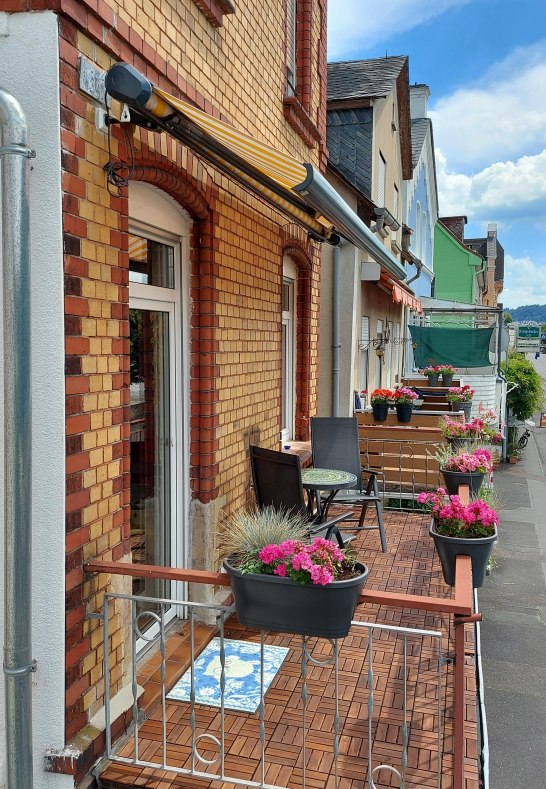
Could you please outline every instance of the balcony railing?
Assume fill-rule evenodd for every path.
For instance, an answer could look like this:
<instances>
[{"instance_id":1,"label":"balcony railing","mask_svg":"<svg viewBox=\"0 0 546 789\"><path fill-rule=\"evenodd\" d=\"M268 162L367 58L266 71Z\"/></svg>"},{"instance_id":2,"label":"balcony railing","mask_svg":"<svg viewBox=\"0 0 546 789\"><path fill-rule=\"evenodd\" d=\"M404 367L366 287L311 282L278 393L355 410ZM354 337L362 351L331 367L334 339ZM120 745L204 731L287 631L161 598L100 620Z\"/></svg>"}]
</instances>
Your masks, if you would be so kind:
<instances>
[{"instance_id":1,"label":"balcony railing","mask_svg":"<svg viewBox=\"0 0 546 789\"><path fill-rule=\"evenodd\" d=\"M142 731L138 702L136 664L132 668L133 722L130 738L121 751L112 742L109 698L106 694L106 734L108 758L117 764L170 770L181 775L267 789L285 789L285 783L267 783L268 748L267 733L271 734L264 698L263 665L264 634L260 634L260 700L258 708L256 775L242 778L236 762L226 746L226 722L228 715L224 701L226 674L224 638L233 606L210 606L189 601L146 599L130 595L106 594L101 618L104 630L105 693L109 692L109 641L108 624L111 603L117 599L128 600L132 611L133 651L140 633L139 620L152 615L159 626L156 638L160 654L160 713L155 715L155 749L153 758L139 750L139 735ZM346 737L356 736L363 741L367 738L367 786L373 789L380 774L390 773L405 787L413 723L411 698L424 674L435 708L436 730L432 735L437 741L436 787L442 786L442 687L445 664L441 631L381 624L356 618L346 641L331 642L330 654L312 651L310 639L302 638L299 674L301 713L294 718L301 726L300 749L303 753L300 768L302 787L306 786L308 735L307 716L309 707L317 703L309 689L316 688L317 678L311 676L318 667L322 700L328 703L327 720L331 721L330 742L334 786L338 786L340 761L345 768L352 752ZM465 624L479 620L480 614L474 614L470 557L457 557L455 586L452 598L416 595L366 589L362 591L359 603L452 615L454 628L454 709L453 788L464 789ZM165 638L165 611L172 605L184 606L189 624L190 692L186 718L188 733L183 739L184 747L170 742L172 727L168 722ZM214 610L218 618L217 628L220 640L220 709L215 726L204 727L196 712L195 683L195 623L204 609ZM229 587L227 574L112 562L94 561L86 565L86 571ZM378 714L375 700L383 663L375 664L376 646L386 634L399 639L390 659L397 662L398 696L395 714L383 719ZM367 715L346 730L341 726L340 700L347 715L346 701L340 691L340 666L345 666L347 659L365 667L357 684L363 688L360 698ZM394 727L393 742L400 744L397 764L385 762L383 750L376 758L373 747L376 728L382 724ZM139 612L143 602L150 603L150 614ZM426 656L416 669L414 653ZM420 648L412 646L414 639L421 640ZM357 735L350 733L356 727Z\"/></svg>"}]
</instances>

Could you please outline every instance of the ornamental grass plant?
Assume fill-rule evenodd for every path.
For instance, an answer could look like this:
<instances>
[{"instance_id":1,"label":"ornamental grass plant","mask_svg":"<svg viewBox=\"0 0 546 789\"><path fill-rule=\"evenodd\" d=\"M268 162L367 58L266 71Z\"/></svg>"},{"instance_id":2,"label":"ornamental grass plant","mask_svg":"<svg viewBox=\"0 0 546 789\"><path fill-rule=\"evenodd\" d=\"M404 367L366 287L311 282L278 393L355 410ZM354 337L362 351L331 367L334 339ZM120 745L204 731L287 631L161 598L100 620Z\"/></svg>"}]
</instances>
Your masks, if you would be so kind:
<instances>
[{"instance_id":1,"label":"ornamental grass plant","mask_svg":"<svg viewBox=\"0 0 546 789\"><path fill-rule=\"evenodd\" d=\"M301 515L295 515L280 511L272 507L268 507L251 511L241 510L225 520L220 531L218 547L222 556L244 557L257 554L264 547L271 544L280 544L289 540L295 540L302 543L309 542L309 530L307 520Z\"/></svg>"}]
</instances>

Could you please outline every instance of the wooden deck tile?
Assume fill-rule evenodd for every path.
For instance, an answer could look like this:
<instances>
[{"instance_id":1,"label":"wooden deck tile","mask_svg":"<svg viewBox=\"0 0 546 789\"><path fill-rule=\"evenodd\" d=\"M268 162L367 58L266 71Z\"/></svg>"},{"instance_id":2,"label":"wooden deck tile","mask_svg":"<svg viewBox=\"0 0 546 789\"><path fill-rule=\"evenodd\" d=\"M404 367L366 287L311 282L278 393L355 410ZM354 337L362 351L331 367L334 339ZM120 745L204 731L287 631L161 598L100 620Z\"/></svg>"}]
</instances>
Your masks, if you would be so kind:
<instances>
[{"instance_id":1,"label":"wooden deck tile","mask_svg":"<svg viewBox=\"0 0 546 789\"><path fill-rule=\"evenodd\" d=\"M352 545L370 569L369 588L449 598L452 590L445 586L428 532L428 520L418 515L385 512L389 552L381 553L377 531L360 532ZM266 782L299 789L302 777L302 712L300 672L301 638L269 633L266 642L291 648L266 697ZM340 649L339 670L340 754L338 760L339 789L366 789L368 765L368 628L353 627ZM436 639L407 637L407 687L409 735L406 789L436 787L438 729ZM374 631L374 676L373 767L384 762L400 768L403 715L403 665L402 640L388 631ZM308 666L308 689L306 755L306 782L308 789L334 789L332 738L335 709L332 667ZM261 779L259 721L256 715L225 710L226 773L245 781ZM182 776L170 771L109 763L101 775L100 785L106 789L134 786L150 789L228 789L232 783ZM358 608L354 620L441 631L443 655L453 650L453 624L450 616L367 605ZM162 759L161 705L150 708L158 698L159 664L157 660L138 676L144 685L147 719L139 729L139 751L141 758ZM191 734L188 703L167 702L167 756L171 766L191 766ZM442 670L443 719L442 724L442 789L452 788L453 738L453 666L445 664ZM478 768L475 681L468 679L465 694L465 789L477 789ZM169 643L169 679L173 684L187 666L188 642L178 637L177 643ZM195 708L198 733L220 734L220 710L199 705ZM226 625L226 638L258 641L259 633L245 629L233 617ZM375 778L376 787L397 787L399 781L384 769ZM467 662L471 666L474 647L472 627L465 627ZM323 660L332 650L327 641L316 641L312 653ZM211 742L201 741L199 751L209 759L217 755ZM129 739L119 753L130 758L134 745ZM203 773L214 768L201 766ZM205 644L211 634L202 637Z\"/></svg>"}]
</instances>

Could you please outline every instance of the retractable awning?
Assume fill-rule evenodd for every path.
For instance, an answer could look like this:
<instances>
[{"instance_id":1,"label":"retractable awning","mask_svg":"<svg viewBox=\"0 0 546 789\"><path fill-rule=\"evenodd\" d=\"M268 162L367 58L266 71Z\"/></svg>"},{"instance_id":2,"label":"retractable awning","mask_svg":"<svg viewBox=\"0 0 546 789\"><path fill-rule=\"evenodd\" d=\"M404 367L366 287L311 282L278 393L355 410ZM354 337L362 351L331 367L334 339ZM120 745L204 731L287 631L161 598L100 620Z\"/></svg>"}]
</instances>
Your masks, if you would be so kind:
<instances>
[{"instance_id":1,"label":"retractable awning","mask_svg":"<svg viewBox=\"0 0 546 789\"><path fill-rule=\"evenodd\" d=\"M217 168L262 199L300 224L316 239L336 244L341 236L369 254L397 281L406 277L405 269L386 247L378 241L366 225L317 170L312 166L259 141L247 134L152 85L148 79L128 64L118 63L111 68L106 76L106 90L114 98L127 105L136 114L132 118L138 123L140 119L167 132Z\"/></svg>"},{"instance_id":2,"label":"retractable awning","mask_svg":"<svg viewBox=\"0 0 546 789\"><path fill-rule=\"evenodd\" d=\"M397 303L400 303L417 313L421 313L424 311L420 301L410 289L404 284L400 282L395 282L387 276L382 275L380 281L387 289L391 291L392 300Z\"/></svg>"}]
</instances>

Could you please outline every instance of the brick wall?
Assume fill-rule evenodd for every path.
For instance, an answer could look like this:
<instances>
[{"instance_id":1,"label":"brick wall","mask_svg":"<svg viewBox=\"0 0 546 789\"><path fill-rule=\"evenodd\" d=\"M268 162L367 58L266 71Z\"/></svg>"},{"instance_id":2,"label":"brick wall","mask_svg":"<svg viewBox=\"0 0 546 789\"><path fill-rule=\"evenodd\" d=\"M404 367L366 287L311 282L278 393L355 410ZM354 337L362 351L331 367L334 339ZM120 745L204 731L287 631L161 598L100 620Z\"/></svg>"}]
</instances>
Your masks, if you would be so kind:
<instances>
[{"instance_id":1,"label":"brick wall","mask_svg":"<svg viewBox=\"0 0 546 789\"><path fill-rule=\"evenodd\" d=\"M86 576L82 566L87 559L129 560L129 442L128 209L127 190L107 190L103 168L109 158L106 135L94 126L95 103L78 90L77 64L80 53L105 70L116 60L129 61L156 83L258 137L316 164L324 158L325 3L306 3L306 57L311 65L305 89L305 111L319 133L310 136L284 116L284 26L282 5L274 0L237 2L231 15L228 2L128 0L121 2L59 0L14 2L4 10L31 10L47 6L59 12L66 335L66 564L66 739L71 739L103 704L102 630L96 620L85 619L85 609L100 610L105 589L113 589L109 576ZM226 511L234 511L248 500L249 473L247 451L249 440L277 447L280 427L281 313L282 256L289 253L299 266L296 430L298 439L308 439L308 420L316 404L319 250L301 231L166 137L131 127L112 131L111 154L128 162L134 150L134 166L128 177L152 183L178 200L192 218L190 391L186 393L191 413L190 457L192 498L203 508L221 499ZM115 694L125 683L131 657L125 633L126 611L114 605L110 621L111 694ZM131 591L125 581L117 590Z\"/></svg>"}]
</instances>

